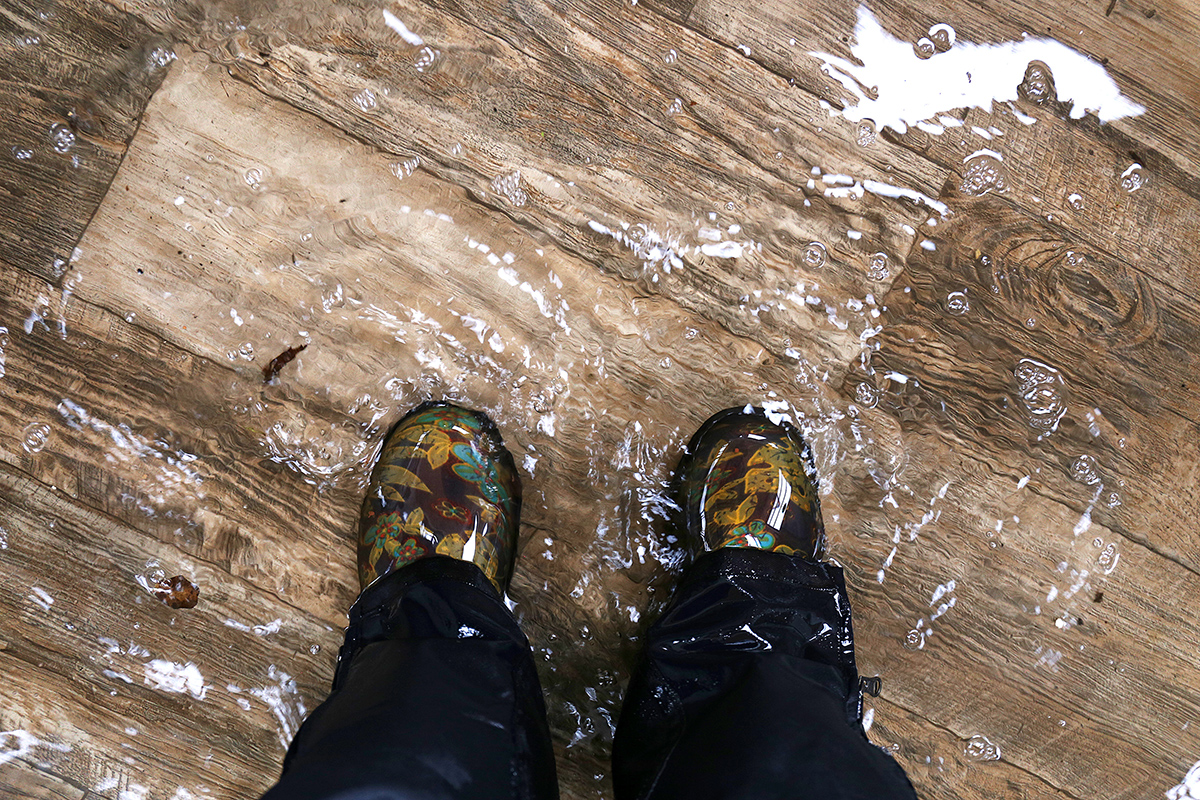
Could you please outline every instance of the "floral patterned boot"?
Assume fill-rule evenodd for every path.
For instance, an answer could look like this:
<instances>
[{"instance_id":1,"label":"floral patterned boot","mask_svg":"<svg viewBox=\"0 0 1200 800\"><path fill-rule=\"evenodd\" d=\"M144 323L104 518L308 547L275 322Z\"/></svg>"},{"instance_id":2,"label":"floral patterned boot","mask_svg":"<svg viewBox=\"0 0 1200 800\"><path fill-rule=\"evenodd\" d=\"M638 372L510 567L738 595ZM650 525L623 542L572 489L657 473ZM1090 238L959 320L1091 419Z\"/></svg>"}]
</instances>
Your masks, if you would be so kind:
<instances>
[{"instance_id":1,"label":"floral patterned boot","mask_svg":"<svg viewBox=\"0 0 1200 800\"><path fill-rule=\"evenodd\" d=\"M761 409L748 407L721 411L704 423L689 444L677 473L684 528L690 537L708 550L724 547L748 547L820 559L824 544L824 530L821 518L814 465L809 447L795 428L788 423L774 424Z\"/></svg>"},{"instance_id":2,"label":"floral patterned boot","mask_svg":"<svg viewBox=\"0 0 1200 800\"><path fill-rule=\"evenodd\" d=\"M495 424L486 415L442 402L427 402L414 409L396 424L387 437L373 471L361 510L358 561L362 589L395 569L427 556L445 555L475 563L502 594L512 574L521 502L521 485L515 466Z\"/></svg>"}]
</instances>

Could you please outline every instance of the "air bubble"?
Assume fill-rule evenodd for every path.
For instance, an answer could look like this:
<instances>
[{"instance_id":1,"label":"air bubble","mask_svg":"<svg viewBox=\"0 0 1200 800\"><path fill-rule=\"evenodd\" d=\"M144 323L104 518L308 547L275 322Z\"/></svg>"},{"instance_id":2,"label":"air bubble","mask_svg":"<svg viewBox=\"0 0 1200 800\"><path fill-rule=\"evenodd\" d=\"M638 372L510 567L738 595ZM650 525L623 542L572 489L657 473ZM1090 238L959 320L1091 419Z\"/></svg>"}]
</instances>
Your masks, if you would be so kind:
<instances>
[{"instance_id":1,"label":"air bubble","mask_svg":"<svg viewBox=\"0 0 1200 800\"><path fill-rule=\"evenodd\" d=\"M675 63L678 57L678 53L674 48L668 50L668 52L663 55L663 59L664 63L669 64Z\"/></svg>"},{"instance_id":2,"label":"air bubble","mask_svg":"<svg viewBox=\"0 0 1200 800\"><path fill-rule=\"evenodd\" d=\"M954 315L959 316L965 315L970 309L969 301L966 295L965 291L955 291L948 294L946 301L946 307L948 312Z\"/></svg>"},{"instance_id":3,"label":"air bubble","mask_svg":"<svg viewBox=\"0 0 1200 800\"><path fill-rule=\"evenodd\" d=\"M1120 182L1122 187L1126 192L1131 193L1136 192L1145 185L1147 178L1140 163L1135 163L1131 165L1122 173Z\"/></svg>"},{"instance_id":4,"label":"air bubble","mask_svg":"<svg viewBox=\"0 0 1200 800\"><path fill-rule=\"evenodd\" d=\"M997 761L1001 758L1000 748L986 737L980 734L976 734L969 739L964 749L964 755L967 759L978 762Z\"/></svg>"},{"instance_id":5,"label":"air bubble","mask_svg":"<svg viewBox=\"0 0 1200 800\"><path fill-rule=\"evenodd\" d=\"M928 34L934 45L939 52L944 52L950 49L953 45L956 39L956 34L953 28L949 24L941 23L933 26L929 29Z\"/></svg>"},{"instance_id":6,"label":"air bubble","mask_svg":"<svg viewBox=\"0 0 1200 800\"><path fill-rule=\"evenodd\" d=\"M11 150L13 157L18 160L30 160L33 156L33 151L32 149L19 146L13 146Z\"/></svg>"},{"instance_id":7,"label":"air bubble","mask_svg":"<svg viewBox=\"0 0 1200 800\"><path fill-rule=\"evenodd\" d=\"M802 256L803 263L810 268L817 268L821 267L826 263L827 257L827 252L825 247L821 242L813 241L808 244L805 249Z\"/></svg>"},{"instance_id":8,"label":"air bubble","mask_svg":"<svg viewBox=\"0 0 1200 800\"><path fill-rule=\"evenodd\" d=\"M1007 189L1007 173L1002 161L993 155L986 153L979 153L967 159L961 184L961 191L965 194L977 197L993 191L1002 192Z\"/></svg>"},{"instance_id":9,"label":"air bubble","mask_svg":"<svg viewBox=\"0 0 1200 800\"><path fill-rule=\"evenodd\" d=\"M419 72L423 73L432 69L440 55L440 51L425 45L420 51L413 67Z\"/></svg>"},{"instance_id":10,"label":"air bubble","mask_svg":"<svg viewBox=\"0 0 1200 800\"><path fill-rule=\"evenodd\" d=\"M665 112L672 115L681 113L683 109L683 100L677 96L672 103L667 108Z\"/></svg>"},{"instance_id":11,"label":"air bubble","mask_svg":"<svg viewBox=\"0 0 1200 800\"><path fill-rule=\"evenodd\" d=\"M377 99L375 93L369 89L365 88L353 97L353 101L362 111L371 111L377 107Z\"/></svg>"},{"instance_id":12,"label":"air bubble","mask_svg":"<svg viewBox=\"0 0 1200 800\"><path fill-rule=\"evenodd\" d=\"M868 277L874 280L882 281L890 277L889 258L887 254L883 252L876 252L871 257L868 269Z\"/></svg>"},{"instance_id":13,"label":"air bubble","mask_svg":"<svg viewBox=\"0 0 1200 800\"><path fill-rule=\"evenodd\" d=\"M253 361L255 354L255 350L251 342L246 342L241 345L238 351L238 355L243 359L247 361Z\"/></svg>"},{"instance_id":14,"label":"air bubble","mask_svg":"<svg viewBox=\"0 0 1200 800\"><path fill-rule=\"evenodd\" d=\"M1028 64L1023 80L1018 87L1018 94L1023 98L1035 104L1041 104L1057 96L1052 73L1047 65L1040 61L1033 61Z\"/></svg>"},{"instance_id":15,"label":"air bubble","mask_svg":"<svg viewBox=\"0 0 1200 800\"><path fill-rule=\"evenodd\" d=\"M877 139L877 132L874 123L870 120L863 120L858 125L856 135L856 141L859 146L866 147L873 145Z\"/></svg>"},{"instance_id":16,"label":"air bubble","mask_svg":"<svg viewBox=\"0 0 1200 800\"><path fill-rule=\"evenodd\" d=\"M1078 482L1088 485L1095 485L1100 482L1100 478L1098 470L1098 466L1094 458L1088 455L1080 455L1073 462L1071 466L1071 477Z\"/></svg>"},{"instance_id":17,"label":"air bubble","mask_svg":"<svg viewBox=\"0 0 1200 800\"><path fill-rule=\"evenodd\" d=\"M922 631L915 629L911 629L907 634L904 641L904 648L912 650L922 649L924 645L925 635Z\"/></svg>"},{"instance_id":18,"label":"air bubble","mask_svg":"<svg viewBox=\"0 0 1200 800\"><path fill-rule=\"evenodd\" d=\"M249 168L244 174L244 180L247 185L253 189L257 189L261 188L261 183L263 179L263 171L258 168Z\"/></svg>"},{"instance_id":19,"label":"air bubble","mask_svg":"<svg viewBox=\"0 0 1200 800\"><path fill-rule=\"evenodd\" d=\"M918 57L922 59L928 59L936 53L936 47L933 41L925 36L917 40L914 46L915 51Z\"/></svg>"},{"instance_id":20,"label":"air bubble","mask_svg":"<svg viewBox=\"0 0 1200 800\"><path fill-rule=\"evenodd\" d=\"M1083 198L1081 194L1076 192L1068 195L1067 200L1068 204L1075 210L1082 210L1084 206Z\"/></svg>"},{"instance_id":21,"label":"air bubble","mask_svg":"<svg viewBox=\"0 0 1200 800\"><path fill-rule=\"evenodd\" d=\"M51 144L54 151L61 154L65 154L71 150L76 142L76 136L69 126L61 123L56 123L50 127L49 138Z\"/></svg>"},{"instance_id":22,"label":"air bubble","mask_svg":"<svg viewBox=\"0 0 1200 800\"><path fill-rule=\"evenodd\" d=\"M321 650L321 644L312 644L309 648L310 654L315 655L319 654Z\"/></svg>"},{"instance_id":23,"label":"air bubble","mask_svg":"<svg viewBox=\"0 0 1200 800\"><path fill-rule=\"evenodd\" d=\"M45 423L37 422L26 426L22 433L22 445L24 450L31 455L41 451L46 445L51 433L50 426Z\"/></svg>"}]
</instances>

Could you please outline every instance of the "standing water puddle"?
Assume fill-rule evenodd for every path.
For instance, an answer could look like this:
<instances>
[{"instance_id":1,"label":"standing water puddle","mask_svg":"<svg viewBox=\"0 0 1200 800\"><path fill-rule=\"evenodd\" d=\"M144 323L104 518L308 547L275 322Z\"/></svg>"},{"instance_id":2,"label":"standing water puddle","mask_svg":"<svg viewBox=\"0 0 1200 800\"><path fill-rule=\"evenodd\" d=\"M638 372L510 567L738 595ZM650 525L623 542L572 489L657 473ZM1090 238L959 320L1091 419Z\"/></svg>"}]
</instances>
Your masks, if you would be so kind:
<instances>
[{"instance_id":1,"label":"standing water puddle","mask_svg":"<svg viewBox=\"0 0 1200 800\"><path fill-rule=\"evenodd\" d=\"M861 7L849 50L794 54L810 85L824 77L830 98L791 120L797 143L741 157L704 150L717 145L700 108L694 61L717 52L757 75L758 43L724 48L682 31L677 42L637 41L616 53L626 32L581 17L572 27L532 9L517 45L497 39L485 24L423 9L187 3L141 9L152 26L179 44L151 66L170 69L118 178L143 192L125 197L115 186L71 261L64 288L49 287L28 314L0 329L0 378L17 367L24 337L76 336L68 321L72 296L113 311L217 367L157 422L68 396L20 433L25 453L34 460L67 440L93 452L126 492L114 500L184 539L200 543L230 514L226 498L243 458L311 489L345 527L346 545L330 580L340 601L352 597L350 533L358 498L386 425L430 397L448 397L487 411L500 424L526 483L523 545L510 601L538 651L562 768L572 792L582 797L609 792L606 761L625 680L647 626L686 558L663 529L672 506L665 487L694 425L723 405L756 404L797 423L814 443L832 558L845 565L859 607L860 662L885 677L885 696L907 707L921 690L959 691L961 678L1031 680L1052 694L1060 675L1110 660L1104 648L1075 639L1121 567L1127 503L1143 493L1131 476L1148 455L1133 452L1150 425L1150 403L1107 408L1089 350L1100 340L1109 348L1131 347L1155 335L1147 279L1103 251L1076 225L1054 218L1154 190L1149 170L1128 158L1106 166L1105 184L1064 185L1029 174L1023 149L1042 127L1064 138L1072 122L1093 113L1103 123L1143 113L1100 64L1049 38L975 45L941 23L916 42L899 41ZM274 718L282 745L321 691L291 678L302 666L263 664L260 676L214 682L215 665L138 651L125 640L97 644L117 682L230 703ZM984 770L1039 741L1009 723L935 735L953 740L954 758ZM640 143L621 142L620 119L597 109L570 120L564 99L578 89L582 109L627 90L620 82L633 60L648 69L627 79L646 104L620 110ZM941 767L890 717L897 706L870 710L868 724L883 745L906 738L897 757L918 776ZM978 670L964 632L1001 607L1000 629L1020 633ZM313 567L279 562L247 574L283 598ZM572 85L572 52L616 63L606 85ZM288 620L229 620L230 636L276 637ZM728 122L789 140L787 111ZM560 81L539 101L531 77L534 61L550 65ZM899 144L921 135L930 157L919 166ZM1074 727L1087 720L1055 716L1046 726ZM62 129L44 147L73 147ZM23 754L37 741L7 733ZM554 124L536 117L560 102Z\"/></svg>"}]
</instances>

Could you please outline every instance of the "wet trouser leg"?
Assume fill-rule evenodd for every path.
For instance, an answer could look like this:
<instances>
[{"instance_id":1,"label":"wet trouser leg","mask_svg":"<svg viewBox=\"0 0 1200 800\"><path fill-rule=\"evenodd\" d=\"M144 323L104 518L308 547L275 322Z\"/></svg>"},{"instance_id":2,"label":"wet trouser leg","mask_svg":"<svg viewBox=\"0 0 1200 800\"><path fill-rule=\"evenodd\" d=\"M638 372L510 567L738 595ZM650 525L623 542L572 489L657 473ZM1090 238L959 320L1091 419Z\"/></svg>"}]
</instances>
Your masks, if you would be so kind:
<instances>
[{"instance_id":1,"label":"wet trouser leg","mask_svg":"<svg viewBox=\"0 0 1200 800\"><path fill-rule=\"evenodd\" d=\"M861 724L862 701L853 650L850 610L840 567L758 550L726 548L703 555L687 570L665 615L648 631L643 654L630 683L616 733L613 759L616 800L746 799L763 800L916 798L911 784L895 760L867 740Z\"/></svg>"},{"instance_id":2,"label":"wet trouser leg","mask_svg":"<svg viewBox=\"0 0 1200 800\"><path fill-rule=\"evenodd\" d=\"M381 579L367 589L353 606L330 697L306 719L288 750L280 782L263 796L266 800L549 800L558 796L553 755L541 691L528 642L495 589L474 564L444 557L420 560Z\"/></svg>"}]
</instances>

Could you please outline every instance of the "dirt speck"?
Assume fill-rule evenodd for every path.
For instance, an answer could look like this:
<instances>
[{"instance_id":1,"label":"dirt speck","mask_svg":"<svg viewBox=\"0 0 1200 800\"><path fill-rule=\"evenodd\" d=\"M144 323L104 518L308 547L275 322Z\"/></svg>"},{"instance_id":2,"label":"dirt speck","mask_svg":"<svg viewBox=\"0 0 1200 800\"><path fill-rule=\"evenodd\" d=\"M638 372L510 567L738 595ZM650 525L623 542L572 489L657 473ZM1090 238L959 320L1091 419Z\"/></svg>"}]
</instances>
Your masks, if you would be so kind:
<instances>
[{"instance_id":1,"label":"dirt speck","mask_svg":"<svg viewBox=\"0 0 1200 800\"><path fill-rule=\"evenodd\" d=\"M161 601L168 606L175 609L183 608L188 609L193 608L197 605L199 597L199 587L183 576L177 576L167 579L162 579L152 590L154 595Z\"/></svg>"}]
</instances>

